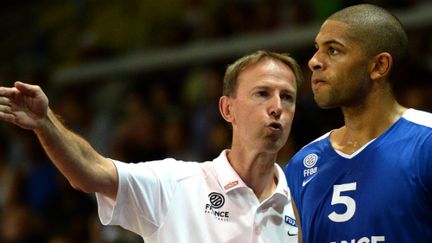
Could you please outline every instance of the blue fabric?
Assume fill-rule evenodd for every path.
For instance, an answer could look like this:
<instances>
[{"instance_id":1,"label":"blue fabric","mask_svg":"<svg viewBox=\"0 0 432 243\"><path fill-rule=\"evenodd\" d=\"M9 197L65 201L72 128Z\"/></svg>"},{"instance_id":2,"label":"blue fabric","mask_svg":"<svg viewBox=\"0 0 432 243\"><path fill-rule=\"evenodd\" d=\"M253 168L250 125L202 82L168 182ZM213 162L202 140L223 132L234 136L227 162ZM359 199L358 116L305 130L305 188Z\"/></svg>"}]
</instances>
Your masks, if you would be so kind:
<instances>
[{"instance_id":1,"label":"blue fabric","mask_svg":"<svg viewBox=\"0 0 432 243\"><path fill-rule=\"evenodd\" d=\"M299 211L304 243L356 242L412 242L421 243L432 242L432 124L428 126L418 124L401 117L392 127L361 150L351 156L343 156L335 151L330 144L329 133L306 146L297 153L288 163L285 169L286 178L295 202Z\"/></svg>"}]
</instances>

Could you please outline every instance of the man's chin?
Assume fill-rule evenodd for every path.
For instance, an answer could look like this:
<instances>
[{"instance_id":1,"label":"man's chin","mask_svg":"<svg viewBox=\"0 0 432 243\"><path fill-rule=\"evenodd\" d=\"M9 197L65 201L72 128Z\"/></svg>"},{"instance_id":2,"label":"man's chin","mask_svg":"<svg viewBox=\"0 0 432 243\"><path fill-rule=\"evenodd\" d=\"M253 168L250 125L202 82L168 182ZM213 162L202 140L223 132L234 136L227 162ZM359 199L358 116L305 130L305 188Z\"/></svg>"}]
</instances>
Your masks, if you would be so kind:
<instances>
[{"instance_id":1,"label":"man's chin","mask_svg":"<svg viewBox=\"0 0 432 243\"><path fill-rule=\"evenodd\" d=\"M314 96L314 100L318 107L324 109L330 109L337 108L340 106L334 102L332 102L327 99L324 100L322 99L317 98L317 96Z\"/></svg>"},{"instance_id":2,"label":"man's chin","mask_svg":"<svg viewBox=\"0 0 432 243\"><path fill-rule=\"evenodd\" d=\"M271 141L264 147L266 147L266 151L270 153L277 153L281 150L284 145L286 141L285 139L285 142L281 139L279 137L279 139Z\"/></svg>"},{"instance_id":3,"label":"man's chin","mask_svg":"<svg viewBox=\"0 0 432 243\"><path fill-rule=\"evenodd\" d=\"M317 106L322 109L331 109L339 107L336 105L327 103L321 102L316 101Z\"/></svg>"}]
</instances>

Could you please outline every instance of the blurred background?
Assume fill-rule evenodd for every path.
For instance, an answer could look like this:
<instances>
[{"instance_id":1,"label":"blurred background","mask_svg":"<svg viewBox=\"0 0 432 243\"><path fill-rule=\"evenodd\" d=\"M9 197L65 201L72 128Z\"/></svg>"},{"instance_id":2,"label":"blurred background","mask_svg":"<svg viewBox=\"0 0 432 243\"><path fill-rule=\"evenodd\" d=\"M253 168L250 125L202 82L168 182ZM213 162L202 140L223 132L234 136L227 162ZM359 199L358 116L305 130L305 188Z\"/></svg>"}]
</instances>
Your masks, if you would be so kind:
<instances>
[{"instance_id":1,"label":"blurred background","mask_svg":"<svg viewBox=\"0 0 432 243\"><path fill-rule=\"evenodd\" d=\"M299 91L296 117L289 140L281 152L278 161L283 166L295 151L325 132L342 124L340 110L318 110L313 100L309 85L310 72L306 64L314 50L313 40L322 21L331 13L346 6L364 2L377 4L394 12L404 24L410 39L410 55L396 85L396 93L400 102L407 106L432 111L432 5L430 1L408 0L345 1L339 0L165 0L152 1L140 0L55 0L23 1L4 0L0 9L0 29L3 35L0 39L0 85L10 86L17 80L40 85L47 92L52 109L64 119L67 126L88 140L102 155L129 162L135 162L172 157L179 159L203 161L214 159L221 150L230 146L230 131L218 112L218 99L221 94L222 80L225 68L240 56L259 49L290 53L304 68L305 82ZM94 195L75 191L50 163L33 133L0 122L0 242L143 242L140 238L118 227L102 227L98 219Z\"/></svg>"}]
</instances>

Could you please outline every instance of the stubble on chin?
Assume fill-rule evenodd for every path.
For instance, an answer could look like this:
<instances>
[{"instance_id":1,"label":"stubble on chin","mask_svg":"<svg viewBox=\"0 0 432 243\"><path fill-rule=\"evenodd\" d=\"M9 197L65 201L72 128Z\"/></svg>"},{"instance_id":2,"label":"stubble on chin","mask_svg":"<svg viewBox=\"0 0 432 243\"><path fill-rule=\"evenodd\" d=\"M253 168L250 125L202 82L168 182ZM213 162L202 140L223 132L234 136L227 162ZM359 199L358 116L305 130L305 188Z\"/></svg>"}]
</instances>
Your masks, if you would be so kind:
<instances>
[{"instance_id":1,"label":"stubble on chin","mask_svg":"<svg viewBox=\"0 0 432 243\"><path fill-rule=\"evenodd\" d=\"M319 107L323 109L330 109L338 107L341 100L340 94L338 94L335 92L320 93L314 92L314 100L315 102L318 106Z\"/></svg>"}]
</instances>

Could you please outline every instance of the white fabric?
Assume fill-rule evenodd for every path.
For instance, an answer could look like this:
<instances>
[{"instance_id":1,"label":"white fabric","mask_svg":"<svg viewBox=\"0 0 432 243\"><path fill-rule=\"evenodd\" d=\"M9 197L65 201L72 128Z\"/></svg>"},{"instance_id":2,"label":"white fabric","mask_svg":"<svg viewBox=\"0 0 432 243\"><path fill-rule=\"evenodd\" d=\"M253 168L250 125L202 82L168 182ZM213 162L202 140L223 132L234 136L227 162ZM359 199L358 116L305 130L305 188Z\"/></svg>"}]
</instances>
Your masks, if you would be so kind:
<instances>
[{"instance_id":1,"label":"white fabric","mask_svg":"<svg viewBox=\"0 0 432 243\"><path fill-rule=\"evenodd\" d=\"M429 127L432 127L432 114L428 112L423 111L410 108L403 114L403 117L408 120L421 125Z\"/></svg>"},{"instance_id":2,"label":"white fabric","mask_svg":"<svg viewBox=\"0 0 432 243\"><path fill-rule=\"evenodd\" d=\"M172 159L134 164L128 164L114 160L119 176L119 187L116 201L97 193L98 209L101 222L105 225L119 225L142 236L146 243L164 242L207 243L216 242L227 243L268 242L274 243L281 242L286 243L297 242L297 228L295 224L289 193L284 173L276 163L278 182L276 191L271 197L260 203L251 189L247 187L230 165L226 156L226 150L220 156L211 162L183 162Z\"/></svg>"}]
</instances>

